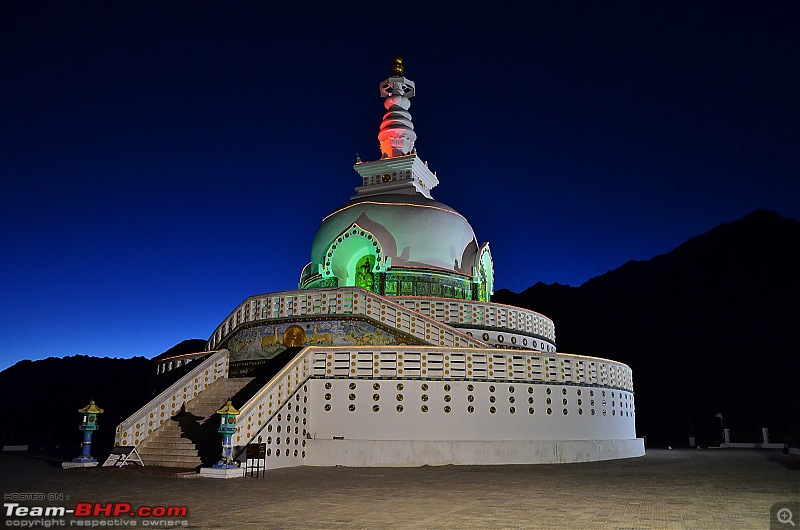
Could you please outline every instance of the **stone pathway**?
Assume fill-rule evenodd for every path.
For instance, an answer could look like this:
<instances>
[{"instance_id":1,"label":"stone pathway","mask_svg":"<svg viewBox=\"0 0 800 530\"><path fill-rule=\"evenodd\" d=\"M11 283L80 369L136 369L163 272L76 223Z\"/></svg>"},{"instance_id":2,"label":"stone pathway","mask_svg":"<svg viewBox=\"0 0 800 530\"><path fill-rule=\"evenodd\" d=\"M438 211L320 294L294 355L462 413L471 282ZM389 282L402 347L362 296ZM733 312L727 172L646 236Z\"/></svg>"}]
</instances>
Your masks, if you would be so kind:
<instances>
[{"instance_id":1,"label":"stone pathway","mask_svg":"<svg viewBox=\"0 0 800 530\"><path fill-rule=\"evenodd\" d=\"M60 502L20 501L20 506L73 506L77 502L124 502L133 505L188 506L188 528L227 529L282 529L391 528L414 529L464 528L595 529L770 529L770 508L777 502L800 502L800 460L774 451L708 449L704 450L651 450L642 458L581 464L495 466L457 466L410 468L292 468L265 472L267 477L231 480L187 479L140 468L63 470L46 457L29 454L0 454L0 482L4 493L62 493L70 498ZM2 527L8 527L10 519L3 508ZM140 528L146 520L126 517L127 521L137 521ZM800 513L794 512L794 524L800 524Z\"/></svg>"}]
</instances>

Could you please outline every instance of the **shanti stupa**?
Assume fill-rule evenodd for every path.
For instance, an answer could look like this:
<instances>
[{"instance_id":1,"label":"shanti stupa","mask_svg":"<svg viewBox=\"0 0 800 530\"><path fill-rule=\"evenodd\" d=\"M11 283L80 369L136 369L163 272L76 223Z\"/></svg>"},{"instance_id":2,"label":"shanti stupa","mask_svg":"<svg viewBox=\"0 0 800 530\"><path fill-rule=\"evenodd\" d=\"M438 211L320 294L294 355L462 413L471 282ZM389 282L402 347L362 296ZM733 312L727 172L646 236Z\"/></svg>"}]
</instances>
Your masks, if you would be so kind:
<instances>
[{"instance_id":1,"label":"shanti stupa","mask_svg":"<svg viewBox=\"0 0 800 530\"><path fill-rule=\"evenodd\" d=\"M432 191L440 182L415 150L416 135L409 110L416 84L405 77L402 59L397 58L390 77L379 84L385 110L378 137L382 157L373 161L357 161L354 167L361 181L353 198L323 219L311 246L311 262L302 269L298 289L250 296L234 309L211 335L205 352L158 360L157 377L174 383L116 428L116 445L136 447L146 464L190 468L214 462L221 452L215 412L231 397L239 412L232 437L233 453L243 460L248 445L261 443L263 468L306 465L395 466L577 462L644 455L643 441L636 438L634 397L631 368L613 360L557 353L553 321L534 311L490 302L495 278L489 243L479 243L468 221L453 208L433 199Z\"/></svg>"}]
</instances>

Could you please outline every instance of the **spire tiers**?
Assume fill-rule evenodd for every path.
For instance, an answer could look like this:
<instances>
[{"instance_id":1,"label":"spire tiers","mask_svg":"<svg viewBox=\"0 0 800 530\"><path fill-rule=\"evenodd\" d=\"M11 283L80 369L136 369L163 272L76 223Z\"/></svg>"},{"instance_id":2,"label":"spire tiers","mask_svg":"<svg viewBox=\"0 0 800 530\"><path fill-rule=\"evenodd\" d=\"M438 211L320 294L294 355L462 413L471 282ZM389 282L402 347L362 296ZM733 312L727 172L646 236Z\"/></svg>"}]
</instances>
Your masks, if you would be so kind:
<instances>
[{"instance_id":1,"label":"spire tiers","mask_svg":"<svg viewBox=\"0 0 800 530\"><path fill-rule=\"evenodd\" d=\"M383 117L378 136L382 158L391 158L411 154L414 150L414 144L417 137L414 128L409 110L411 103L409 99L415 95L415 83L403 76L404 67L402 57L395 57L393 65L393 76L380 83L380 91L381 97L385 98L384 105L387 111Z\"/></svg>"},{"instance_id":2,"label":"spire tiers","mask_svg":"<svg viewBox=\"0 0 800 530\"><path fill-rule=\"evenodd\" d=\"M389 194L420 194L428 199L432 199L430 191L438 184L438 176L428 168L428 164L418 158L414 145L416 138L410 112L410 98L415 95L415 84L403 76L404 68L402 57L395 57L392 72L393 76L380 83L380 93L384 100L384 105L387 111L383 117L378 136L382 153L381 160L364 162L358 155L354 168L362 179L362 185L356 188L357 193L354 199L367 196Z\"/></svg>"}]
</instances>

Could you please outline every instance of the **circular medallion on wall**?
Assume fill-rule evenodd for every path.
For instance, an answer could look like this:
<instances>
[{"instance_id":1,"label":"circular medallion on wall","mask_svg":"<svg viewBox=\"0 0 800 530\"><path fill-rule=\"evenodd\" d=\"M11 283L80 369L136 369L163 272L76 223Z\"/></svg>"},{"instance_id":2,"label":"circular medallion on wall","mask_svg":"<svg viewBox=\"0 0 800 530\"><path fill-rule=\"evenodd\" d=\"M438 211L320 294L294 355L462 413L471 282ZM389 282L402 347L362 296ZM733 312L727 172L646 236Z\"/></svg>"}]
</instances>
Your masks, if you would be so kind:
<instances>
[{"instance_id":1,"label":"circular medallion on wall","mask_svg":"<svg viewBox=\"0 0 800 530\"><path fill-rule=\"evenodd\" d=\"M285 347L298 347L303 345L306 340L306 334L304 328L296 324L288 327L285 331L283 337L283 343Z\"/></svg>"}]
</instances>

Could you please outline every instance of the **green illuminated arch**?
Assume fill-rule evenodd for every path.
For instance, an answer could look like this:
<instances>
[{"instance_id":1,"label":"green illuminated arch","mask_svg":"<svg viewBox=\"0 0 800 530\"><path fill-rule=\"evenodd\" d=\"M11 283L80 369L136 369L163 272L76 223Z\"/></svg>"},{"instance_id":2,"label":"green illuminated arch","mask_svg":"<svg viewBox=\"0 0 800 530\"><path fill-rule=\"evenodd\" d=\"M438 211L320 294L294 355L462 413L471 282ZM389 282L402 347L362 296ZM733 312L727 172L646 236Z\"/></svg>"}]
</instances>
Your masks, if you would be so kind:
<instances>
[{"instance_id":1,"label":"green illuminated arch","mask_svg":"<svg viewBox=\"0 0 800 530\"><path fill-rule=\"evenodd\" d=\"M377 273L386 271L390 265L390 259L385 257L380 243L374 234L360 227L357 223L353 223L350 227L339 234L328 247L324 256L324 262L319 265L319 272L325 278L337 278L339 286L357 286L378 292Z\"/></svg>"},{"instance_id":2,"label":"green illuminated arch","mask_svg":"<svg viewBox=\"0 0 800 530\"><path fill-rule=\"evenodd\" d=\"M475 279L478 289L478 300L483 301L489 301L493 293L494 271L492 258L488 243L485 243L480 250L476 262L475 273Z\"/></svg>"}]
</instances>

